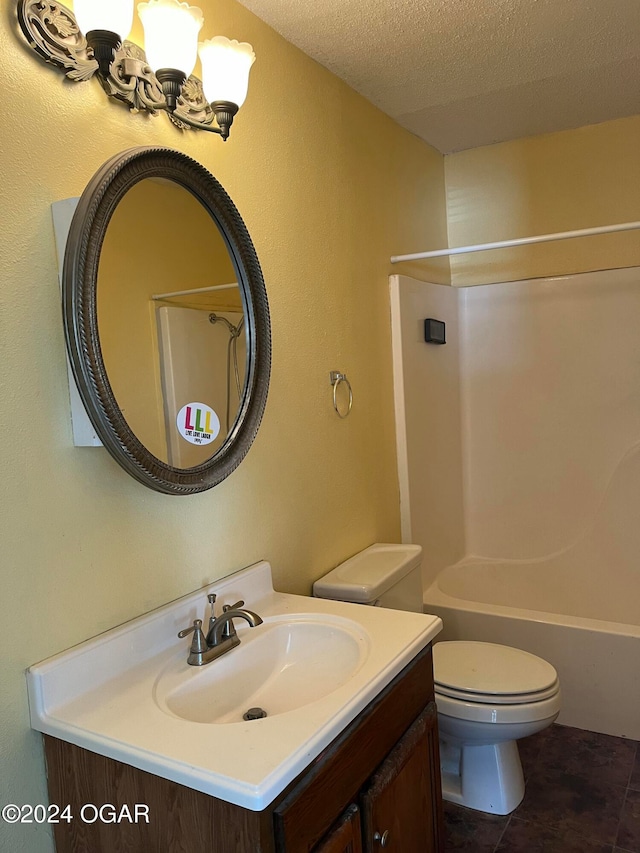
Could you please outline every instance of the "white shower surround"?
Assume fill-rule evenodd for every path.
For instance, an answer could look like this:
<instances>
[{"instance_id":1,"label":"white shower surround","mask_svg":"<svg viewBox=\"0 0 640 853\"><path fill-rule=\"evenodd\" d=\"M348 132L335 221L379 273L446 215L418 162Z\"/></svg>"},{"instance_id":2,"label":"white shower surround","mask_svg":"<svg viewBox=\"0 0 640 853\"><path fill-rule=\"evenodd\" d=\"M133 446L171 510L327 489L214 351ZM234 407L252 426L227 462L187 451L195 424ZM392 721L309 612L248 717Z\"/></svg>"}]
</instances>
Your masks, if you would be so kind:
<instances>
[{"instance_id":1,"label":"white shower surround","mask_svg":"<svg viewBox=\"0 0 640 853\"><path fill-rule=\"evenodd\" d=\"M422 545L425 553L425 610L441 617L445 627L441 639L476 639L519 647L549 660L559 672L562 688L561 723L616 735L640 738L640 431L640 269L626 269L452 291L402 277L391 277L392 313L399 469L404 540ZM420 434L416 398L430 394L442 381L443 370L458 385L460 430L425 426L426 442ZM462 470L461 522L441 532L432 519L442 512L432 474L439 464L455 465L458 451ZM418 327L416 312L450 320L453 347L447 355L420 343L410 330Z\"/></svg>"},{"instance_id":2,"label":"white shower surround","mask_svg":"<svg viewBox=\"0 0 640 853\"><path fill-rule=\"evenodd\" d=\"M558 722L586 729L640 740L640 572L637 565L640 552L640 527L637 508L640 503L640 445L636 445L620 460L595 512L575 541L557 553L535 560L493 560L469 557L441 571L425 593L425 611L442 617L445 629L440 639L473 639L506 644L532 652L551 662L559 673L562 693L562 708Z\"/></svg>"}]
</instances>

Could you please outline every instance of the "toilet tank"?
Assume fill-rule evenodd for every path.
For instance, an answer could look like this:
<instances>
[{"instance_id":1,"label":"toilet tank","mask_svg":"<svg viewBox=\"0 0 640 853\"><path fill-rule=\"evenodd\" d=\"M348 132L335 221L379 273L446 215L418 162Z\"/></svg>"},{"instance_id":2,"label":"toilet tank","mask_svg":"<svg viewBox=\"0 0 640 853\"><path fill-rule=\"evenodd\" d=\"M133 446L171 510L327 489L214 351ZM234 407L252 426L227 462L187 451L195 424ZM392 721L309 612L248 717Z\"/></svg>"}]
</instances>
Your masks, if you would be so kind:
<instances>
[{"instance_id":1,"label":"toilet tank","mask_svg":"<svg viewBox=\"0 0 640 853\"><path fill-rule=\"evenodd\" d=\"M326 575L315 582L313 588L314 596L416 612L423 612L423 595L421 575L421 562L422 548L417 545L387 544L379 543L370 546L339 565Z\"/></svg>"}]
</instances>

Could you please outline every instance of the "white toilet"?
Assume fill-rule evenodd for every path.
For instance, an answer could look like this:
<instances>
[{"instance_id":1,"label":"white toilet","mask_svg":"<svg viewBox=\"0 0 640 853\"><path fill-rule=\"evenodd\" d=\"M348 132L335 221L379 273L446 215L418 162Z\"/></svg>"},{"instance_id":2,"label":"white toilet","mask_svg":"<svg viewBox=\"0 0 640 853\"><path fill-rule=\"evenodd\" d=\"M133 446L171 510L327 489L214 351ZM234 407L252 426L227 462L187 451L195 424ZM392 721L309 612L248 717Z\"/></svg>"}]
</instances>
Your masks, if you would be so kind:
<instances>
[{"instance_id":1,"label":"white toilet","mask_svg":"<svg viewBox=\"0 0 640 853\"><path fill-rule=\"evenodd\" d=\"M433 650L435 693L438 715L443 795L444 799L484 812L507 814L514 810L524 797L524 780L516 740L542 730L555 720L560 710L560 689L556 671L549 663L525 651L497 644L465 641L435 643ZM314 584L314 596L418 612L422 612L421 547L414 545L375 544L341 564Z\"/></svg>"}]
</instances>

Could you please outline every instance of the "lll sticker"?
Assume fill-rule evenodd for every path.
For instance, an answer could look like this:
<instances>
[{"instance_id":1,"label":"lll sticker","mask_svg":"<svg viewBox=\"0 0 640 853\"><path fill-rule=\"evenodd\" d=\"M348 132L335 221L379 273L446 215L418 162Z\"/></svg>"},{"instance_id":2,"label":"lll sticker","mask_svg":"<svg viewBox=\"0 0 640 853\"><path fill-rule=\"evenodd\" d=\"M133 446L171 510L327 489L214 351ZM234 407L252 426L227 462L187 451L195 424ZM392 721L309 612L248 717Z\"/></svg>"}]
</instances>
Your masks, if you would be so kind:
<instances>
[{"instance_id":1,"label":"lll sticker","mask_svg":"<svg viewBox=\"0 0 640 853\"><path fill-rule=\"evenodd\" d=\"M220 421L214 410L205 404L197 402L192 402L182 407L177 416L176 424L180 435L190 443L202 445L211 443L217 436L220 430Z\"/></svg>"}]
</instances>

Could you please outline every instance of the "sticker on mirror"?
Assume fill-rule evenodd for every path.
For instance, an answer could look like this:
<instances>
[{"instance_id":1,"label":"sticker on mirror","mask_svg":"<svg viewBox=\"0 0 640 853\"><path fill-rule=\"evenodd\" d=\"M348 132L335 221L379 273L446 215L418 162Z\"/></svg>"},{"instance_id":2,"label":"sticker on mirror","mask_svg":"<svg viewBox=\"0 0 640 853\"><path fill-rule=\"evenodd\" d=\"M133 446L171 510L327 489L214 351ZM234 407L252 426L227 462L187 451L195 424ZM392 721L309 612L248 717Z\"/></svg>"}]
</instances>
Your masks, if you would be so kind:
<instances>
[{"instance_id":1,"label":"sticker on mirror","mask_svg":"<svg viewBox=\"0 0 640 853\"><path fill-rule=\"evenodd\" d=\"M179 434L187 441L193 444L209 444L218 436L220 429L220 421L214 410L205 404L198 402L192 402L183 406L178 413L176 423Z\"/></svg>"}]
</instances>

